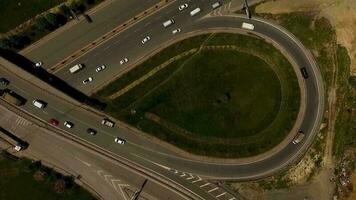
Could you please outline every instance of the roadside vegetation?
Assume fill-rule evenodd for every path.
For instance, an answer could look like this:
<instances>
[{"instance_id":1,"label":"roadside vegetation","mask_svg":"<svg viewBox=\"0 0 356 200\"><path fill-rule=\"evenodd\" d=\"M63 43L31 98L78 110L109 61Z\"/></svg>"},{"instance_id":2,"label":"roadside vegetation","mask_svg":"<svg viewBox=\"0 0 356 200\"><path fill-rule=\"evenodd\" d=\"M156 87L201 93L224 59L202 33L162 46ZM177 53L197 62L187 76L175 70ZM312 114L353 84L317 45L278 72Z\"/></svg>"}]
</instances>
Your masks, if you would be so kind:
<instances>
[{"instance_id":1,"label":"roadside vegetation","mask_svg":"<svg viewBox=\"0 0 356 200\"><path fill-rule=\"evenodd\" d=\"M49 33L62 26L74 18L71 13L71 10L79 16L102 0L56 0L52 1L44 0L2 0L0 3L0 48L13 50L17 51L20 50L43 37Z\"/></svg>"},{"instance_id":2,"label":"roadside vegetation","mask_svg":"<svg viewBox=\"0 0 356 200\"><path fill-rule=\"evenodd\" d=\"M91 194L74 183L73 177L63 175L50 168L43 166L38 160L37 162L22 158L18 158L4 151L0 151L0 199L5 199L20 200L24 199L29 200L40 200L38 199L55 200L63 199L70 200L94 200L95 198Z\"/></svg>"},{"instance_id":3,"label":"roadside vegetation","mask_svg":"<svg viewBox=\"0 0 356 200\"><path fill-rule=\"evenodd\" d=\"M336 193L337 196L347 196L352 189L350 182L350 174L355 168L355 152L356 142L355 138L356 122L356 77L350 76L350 59L346 49L342 46L337 44L335 30L327 19L317 16L317 13L293 12L295 13L273 15L271 14L257 14L260 16L278 23L293 33L312 53L323 76L325 89L325 109L329 111L328 102L328 98L329 92L332 86L333 75L335 75L336 85L336 94L337 98L336 105L336 115L335 134L333 151L336 161L335 178L328 180L328 185L332 180L337 184ZM330 125L328 120L330 116L326 111L320 130L311 147L300 162L286 171L269 178L255 182L243 184L241 183L228 183L233 187L237 185L239 188L254 187L254 191L265 190L272 190L284 188L305 183L315 178L323 165L324 152L325 148L327 132Z\"/></svg>"},{"instance_id":4,"label":"roadside vegetation","mask_svg":"<svg viewBox=\"0 0 356 200\"><path fill-rule=\"evenodd\" d=\"M264 152L278 144L289 132L295 121L299 108L299 87L292 67L280 52L260 38L235 34L222 33L196 36L177 43L163 50L110 84L93 96L107 103L106 112L114 117L170 143L175 145L189 152L201 155L230 158L251 156Z\"/></svg>"}]
</instances>

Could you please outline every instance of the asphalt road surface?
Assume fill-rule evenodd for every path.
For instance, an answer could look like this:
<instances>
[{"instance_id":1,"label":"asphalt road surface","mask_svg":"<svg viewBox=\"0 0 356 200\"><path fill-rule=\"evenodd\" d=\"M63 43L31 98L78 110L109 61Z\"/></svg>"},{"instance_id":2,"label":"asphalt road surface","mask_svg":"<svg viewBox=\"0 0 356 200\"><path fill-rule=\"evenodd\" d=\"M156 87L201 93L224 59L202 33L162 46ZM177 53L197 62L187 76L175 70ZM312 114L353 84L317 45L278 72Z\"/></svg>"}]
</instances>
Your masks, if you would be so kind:
<instances>
[{"instance_id":1,"label":"asphalt road surface","mask_svg":"<svg viewBox=\"0 0 356 200\"><path fill-rule=\"evenodd\" d=\"M310 78L303 80L300 84L306 95L305 101L306 105L305 112L300 128L305 132L306 137L303 142L296 145L289 143L280 151L264 159L248 163L229 164L211 163L183 158L170 150L120 126L115 128L103 127L100 123L103 116L90 112L77 105L60 99L56 96L43 90L37 86L33 85L1 67L0 73L11 81L10 87L25 97L30 101L22 108L47 122L51 117L60 120L60 128L72 134L136 163L153 172L168 178L172 181L196 191L202 196L201 187L197 187L180 178L173 171L178 170L200 176L221 179L233 179L244 180L253 179L269 175L289 164L302 154L311 143L316 130L320 124L324 99L322 82L320 73L309 53L291 34L277 26L257 19L249 20L243 17L229 16L210 17L200 18L211 11L209 3L214 2L192 1L190 8L179 13L176 2L165 8L153 16L149 17L78 59L74 63L84 63L87 68L76 74L69 74L68 69L71 65L65 67L55 74L81 91L89 94L112 76L119 73L131 64L138 62L151 52L173 40L183 39L184 35L193 32L202 32L217 28L222 29L230 28L240 32L241 23L246 21L255 25L253 33L260 34L272 40L277 44L289 55L299 68L306 67ZM31 101L39 98L49 103L45 109L38 109L31 105ZM113 140L117 135L128 140L124 146L116 145ZM189 17L189 11L198 6L202 8L202 12L194 17ZM176 20L175 24L168 28L162 27L162 22L172 18ZM108 65L106 71L95 73L95 66L102 64ZM89 127L98 130L98 134L93 137L84 131ZM94 81L85 86L80 82L88 76L93 76ZM74 122L75 126L71 129L66 129L62 123L67 120ZM142 46L141 42L142 38L148 35L151 36L151 41ZM118 64L123 57L128 57L130 61L126 66ZM183 30L179 35L174 35L170 32L178 27ZM300 78L300 72L296 68L296 72Z\"/></svg>"}]
</instances>

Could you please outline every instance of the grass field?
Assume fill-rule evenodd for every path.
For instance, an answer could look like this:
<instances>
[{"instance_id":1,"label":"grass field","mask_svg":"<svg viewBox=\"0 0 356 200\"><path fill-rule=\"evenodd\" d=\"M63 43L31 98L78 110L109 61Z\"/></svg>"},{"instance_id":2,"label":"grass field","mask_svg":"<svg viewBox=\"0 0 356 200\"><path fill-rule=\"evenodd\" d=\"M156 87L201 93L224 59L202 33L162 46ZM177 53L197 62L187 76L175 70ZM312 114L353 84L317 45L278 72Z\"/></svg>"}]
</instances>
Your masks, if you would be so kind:
<instances>
[{"instance_id":1,"label":"grass field","mask_svg":"<svg viewBox=\"0 0 356 200\"><path fill-rule=\"evenodd\" d=\"M29 19L59 4L66 0L0 0L0 33L4 33L19 25Z\"/></svg>"},{"instance_id":2,"label":"grass field","mask_svg":"<svg viewBox=\"0 0 356 200\"><path fill-rule=\"evenodd\" d=\"M5 200L11 199L12 200L38 200L42 199L51 200L58 200L62 199L71 200L92 200L94 199L89 192L86 191L75 184L69 189L67 189L63 194L58 194L53 191L53 185L58 176L58 175L53 172L49 174L48 178L40 182L35 180L33 175L34 173L33 169L31 169L31 161L24 159L19 159L15 157L10 156L3 152L0 152L0 199Z\"/></svg>"},{"instance_id":3,"label":"grass field","mask_svg":"<svg viewBox=\"0 0 356 200\"><path fill-rule=\"evenodd\" d=\"M108 103L107 112L111 115L190 152L203 155L222 157L238 157L255 155L273 147L281 141L289 131L293 124L299 108L299 89L292 67L284 57L271 45L258 38L231 34L215 34L197 36L178 43L162 51L94 95L96 97ZM192 49L197 49L193 53L175 60L165 67L130 90L118 97L111 99L110 96L148 74L171 58ZM219 45L233 45L234 48L223 47Z\"/></svg>"}]
</instances>

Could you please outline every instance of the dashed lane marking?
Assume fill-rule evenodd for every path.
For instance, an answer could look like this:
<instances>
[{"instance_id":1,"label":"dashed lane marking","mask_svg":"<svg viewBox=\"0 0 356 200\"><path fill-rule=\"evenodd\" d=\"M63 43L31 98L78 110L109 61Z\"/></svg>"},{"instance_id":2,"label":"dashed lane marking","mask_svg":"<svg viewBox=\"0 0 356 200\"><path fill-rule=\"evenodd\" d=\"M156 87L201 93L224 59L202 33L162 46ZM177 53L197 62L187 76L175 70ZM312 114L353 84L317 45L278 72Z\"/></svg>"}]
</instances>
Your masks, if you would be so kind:
<instances>
[{"instance_id":1,"label":"dashed lane marking","mask_svg":"<svg viewBox=\"0 0 356 200\"><path fill-rule=\"evenodd\" d=\"M226 192L224 192L220 194L215 197L218 198L226 194Z\"/></svg>"},{"instance_id":2,"label":"dashed lane marking","mask_svg":"<svg viewBox=\"0 0 356 200\"><path fill-rule=\"evenodd\" d=\"M202 188L206 186L210 185L210 183L206 183L200 186L200 188Z\"/></svg>"},{"instance_id":3,"label":"dashed lane marking","mask_svg":"<svg viewBox=\"0 0 356 200\"><path fill-rule=\"evenodd\" d=\"M208 191L209 193L215 191L219 189L220 188L216 187Z\"/></svg>"}]
</instances>

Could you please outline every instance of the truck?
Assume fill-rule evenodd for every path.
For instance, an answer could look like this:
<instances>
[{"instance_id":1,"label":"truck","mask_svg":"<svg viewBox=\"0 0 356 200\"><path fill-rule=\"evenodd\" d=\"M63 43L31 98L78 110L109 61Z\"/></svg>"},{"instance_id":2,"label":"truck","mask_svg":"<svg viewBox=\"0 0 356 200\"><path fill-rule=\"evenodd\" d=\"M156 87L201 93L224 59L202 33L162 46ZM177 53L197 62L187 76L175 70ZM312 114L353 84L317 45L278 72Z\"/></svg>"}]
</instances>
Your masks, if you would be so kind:
<instances>
[{"instance_id":1,"label":"truck","mask_svg":"<svg viewBox=\"0 0 356 200\"><path fill-rule=\"evenodd\" d=\"M84 66L83 64L77 64L75 65L69 69L70 73L72 73L72 74L77 72L81 70Z\"/></svg>"},{"instance_id":2,"label":"truck","mask_svg":"<svg viewBox=\"0 0 356 200\"><path fill-rule=\"evenodd\" d=\"M297 135L295 137L292 142L293 144L297 144L300 143L303 139L305 135L303 131L299 131Z\"/></svg>"},{"instance_id":3,"label":"truck","mask_svg":"<svg viewBox=\"0 0 356 200\"><path fill-rule=\"evenodd\" d=\"M202 10L200 8L196 8L190 12L190 16L194 16L200 12Z\"/></svg>"},{"instance_id":4,"label":"truck","mask_svg":"<svg viewBox=\"0 0 356 200\"><path fill-rule=\"evenodd\" d=\"M28 147L28 143L24 141L12 134L12 133L1 127L0 128L0 139L11 145L15 151L20 151L26 149Z\"/></svg>"},{"instance_id":5,"label":"truck","mask_svg":"<svg viewBox=\"0 0 356 200\"><path fill-rule=\"evenodd\" d=\"M165 28L170 26L170 25L174 24L174 20L172 19L168 20L163 23L163 25Z\"/></svg>"},{"instance_id":6,"label":"truck","mask_svg":"<svg viewBox=\"0 0 356 200\"><path fill-rule=\"evenodd\" d=\"M250 23L243 22L242 24L242 28L245 29L250 30L254 30L254 25Z\"/></svg>"},{"instance_id":7,"label":"truck","mask_svg":"<svg viewBox=\"0 0 356 200\"><path fill-rule=\"evenodd\" d=\"M11 104L13 104L19 106L23 105L25 104L27 100L18 94L13 91L9 89L5 89L5 90L0 91L1 98L7 102Z\"/></svg>"}]
</instances>

